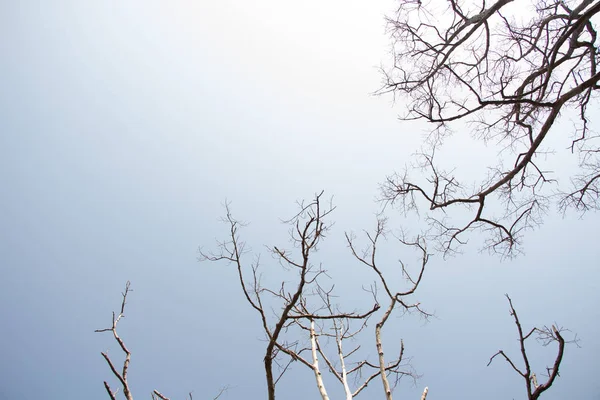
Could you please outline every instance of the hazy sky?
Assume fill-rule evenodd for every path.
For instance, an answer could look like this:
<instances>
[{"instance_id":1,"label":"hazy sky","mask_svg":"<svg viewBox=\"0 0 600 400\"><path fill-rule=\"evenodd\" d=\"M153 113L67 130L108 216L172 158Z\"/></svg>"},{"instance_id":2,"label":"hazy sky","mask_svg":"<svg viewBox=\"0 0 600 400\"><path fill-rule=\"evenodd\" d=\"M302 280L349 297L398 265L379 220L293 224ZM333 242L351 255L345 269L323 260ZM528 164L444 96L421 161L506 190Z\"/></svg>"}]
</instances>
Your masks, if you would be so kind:
<instances>
[{"instance_id":1,"label":"hazy sky","mask_svg":"<svg viewBox=\"0 0 600 400\"><path fill-rule=\"evenodd\" d=\"M95 329L108 327L127 279L133 288L120 332L133 353L129 377L136 398L149 398L153 388L181 400L192 390L195 399L211 398L225 385L232 387L222 398L266 398L262 364L264 343L258 320L241 295L232 267L197 263L197 246L211 247L227 230L219 221L225 199L231 200L235 216L252 223L244 232L253 249L287 243L287 229L278 219L295 214L295 202L323 189L336 200L335 226L321 253L333 276L343 277L340 286L359 288L362 284L344 246L343 231L373 228L378 183L388 174L402 169L421 142L424 126L398 122L399 106L388 97L370 96L380 86L379 64L388 60L383 15L394 8L393 1L137 1L0 1L0 182L2 186L0 201L0 399L107 399L102 380L118 387L99 352L108 350L117 362L122 355L109 334L94 333ZM526 255L509 262L473 251L445 262L434 256L418 299L438 316L427 324L417 318L397 319L389 340L403 339L417 371L424 375L414 388L408 380L397 391L404 398L417 398L425 385L430 387L429 399L523 399L522 381L502 361L485 368L489 357L501 348L517 356L516 333L503 295L510 292L525 326L559 323L580 336L582 347L568 346L559 379L544 399L599 398L600 343L598 215L550 215L545 225L526 238ZM298 366L280 384L279 398L302 399L318 397L312 376ZM553 361L554 347L534 352L538 374ZM457 149L477 149L459 135L452 146ZM392 245L383 259L394 263L399 257ZM468 162L461 156L449 161L459 167ZM380 396L379 386L374 384L370 396Z\"/></svg>"}]
</instances>

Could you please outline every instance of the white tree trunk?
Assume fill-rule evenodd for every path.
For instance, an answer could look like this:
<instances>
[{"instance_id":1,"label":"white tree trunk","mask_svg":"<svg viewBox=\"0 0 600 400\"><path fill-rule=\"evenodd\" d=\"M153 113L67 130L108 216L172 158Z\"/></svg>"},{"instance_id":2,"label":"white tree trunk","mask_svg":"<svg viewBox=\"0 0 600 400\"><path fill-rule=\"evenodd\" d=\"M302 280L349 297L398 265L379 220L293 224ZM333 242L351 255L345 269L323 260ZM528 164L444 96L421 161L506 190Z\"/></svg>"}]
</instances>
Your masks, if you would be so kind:
<instances>
[{"instance_id":1,"label":"white tree trunk","mask_svg":"<svg viewBox=\"0 0 600 400\"><path fill-rule=\"evenodd\" d=\"M347 374L343 352L342 347L342 341L341 336L339 332L343 331L343 323L338 331L336 327L336 339L338 350L338 354L340 361L342 372L342 381L344 389L346 396L346 400L352 400L353 396L350 388L347 381Z\"/></svg>"},{"instance_id":2,"label":"white tree trunk","mask_svg":"<svg viewBox=\"0 0 600 400\"><path fill-rule=\"evenodd\" d=\"M317 384L322 400L329 400L329 398L323 382L322 375L319 368L317 353L317 346L316 335L314 327L314 321L311 321L310 330L310 334L311 346L313 362L313 371L314 371Z\"/></svg>"}]
</instances>

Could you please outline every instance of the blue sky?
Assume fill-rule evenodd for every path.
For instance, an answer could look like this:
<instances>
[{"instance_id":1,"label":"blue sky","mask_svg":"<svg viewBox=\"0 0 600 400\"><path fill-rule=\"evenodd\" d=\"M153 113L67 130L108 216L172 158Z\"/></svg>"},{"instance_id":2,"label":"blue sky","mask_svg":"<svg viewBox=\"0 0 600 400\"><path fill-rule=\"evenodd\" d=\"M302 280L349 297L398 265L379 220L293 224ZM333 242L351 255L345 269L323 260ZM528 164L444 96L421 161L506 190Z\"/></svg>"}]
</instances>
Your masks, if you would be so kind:
<instances>
[{"instance_id":1,"label":"blue sky","mask_svg":"<svg viewBox=\"0 0 600 400\"><path fill-rule=\"evenodd\" d=\"M133 353L130 380L136 397L145 398L153 388L180 400L191 390L196 398L210 398L226 385L231 387L224 398L266 397L261 361L264 347L259 322L241 296L233 270L225 265L198 264L197 246L210 247L227 232L219 221L225 199L231 200L235 216L252 223L244 232L253 249L287 242L287 229L278 220L294 214L295 202L323 189L336 200L335 227L321 254L348 299L362 283L345 247L342 233L374 227L378 182L410 161L410 155L419 148L426 127L397 121L400 104L392 105L391 98L370 96L380 85L378 66L388 58L383 16L395 6L391 1L220 2L196 1L56 1L50 2L21 1L0 3L0 72L3 78L0 93L0 227L0 319L3 323L0 345L0 399L107 399L102 380L113 379L99 352L107 350L117 359L121 355L110 336L92 332L108 326L127 279L134 289L120 331ZM397 319L390 341L403 337L416 369L424 375L415 388L406 381L398 395L414 398L429 385L429 398L502 399L522 396L521 381L501 361L485 368L489 357L501 347L516 355L515 331L503 294L510 293L526 326L558 323L578 333L582 348L568 347L560 378L545 399L588 398L600 392L597 378L600 329L597 227L600 220L596 214L559 216L551 213L542 227L526 236L524 257L504 262L470 248L466 254L446 261L434 256L418 299L438 316L427 324L417 318ZM281 384L281 398L301 399L319 396L309 373L297 367ZM455 159L450 151L446 162L468 171L485 158L479 150L473 160ZM480 149L464 135L457 135L449 149ZM552 351L532 350L541 369L552 360ZM399 258L392 245L382 257L391 263ZM418 231L417 220L407 227Z\"/></svg>"}]
</instances>

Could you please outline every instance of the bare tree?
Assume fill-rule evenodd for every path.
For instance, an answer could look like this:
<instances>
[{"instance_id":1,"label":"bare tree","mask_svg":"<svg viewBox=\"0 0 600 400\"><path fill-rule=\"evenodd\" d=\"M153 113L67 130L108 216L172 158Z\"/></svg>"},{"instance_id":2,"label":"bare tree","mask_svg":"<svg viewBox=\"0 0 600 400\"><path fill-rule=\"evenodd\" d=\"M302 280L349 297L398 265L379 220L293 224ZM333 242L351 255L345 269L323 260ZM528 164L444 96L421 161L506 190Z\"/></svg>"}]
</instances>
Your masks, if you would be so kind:
<instances>
[{"instance_id":1,"label":"bare tree","mask_svg":"<svg viewBox=\"0 0 600 400\"><path fill-rule=\"evenodd\" d=\"M406 211L416 210L425 202L429 210L429 231L445 254L453 253L467 240L469 231L480 230L486 233L486 248L506 256L514 254L524 231L541 223L543 214L553 202L564 210L569 207L582 211L600 208L600 137L592 131L589 107L599 86L597 26L600 2L591 0L540 0L535 3L498 0L491 3L484 0L401 0L394 17L387 19L393 43L394 64L385 72L385 83L380 93L390 93L407 101L407 111L400 117L405 120L423 120L433 125L429 143L416 166L428 171L430 177L426 183L419 183L407 172L390 176L382 186L383 201L398 204ZM469 122L474 137L486 142L497 142L504 150L508 164L490 165L488 177L472 187L465 186L456 175L436 165L435 151L448 136L456 121ZM551 134L565 136L565 147L579 157L579 171L571 177L571 189L562 189L540 159ZM459 208L467 209L469 216L465 221L457 222L446 218L447 211ZM557 122L575 117L570 136L557 129Z\"/></svg>"},{"instance_id":2,"label":"bare tree","mask_svg":"<svg viewBox=\"0 0 600 400\"><path fill-rule=\"evenodd\" d=\"M382 331L393 312L415 312L426 319L431 316L418 301L411 300L423 279L429 256L424 238L418 237L410 242L402 235L396 238L400 245L413 249L419 254L418 268L410 267L401 261L399 268L407 284L405 290L393 290L378 261L378 244L387 237L386 220L379 217L374 233L366 232L367 246L359 250L354 234L345 234L348 247L355 260L375 273L375 281L366 291L375 301L375 305L362 312L342 311L339 305L333 303L333 285L327 288L323 282L326 272L321 265L314 265L315 252L331 226L327 219L335 208L330 204L324 208L321 191L309 204L300 203L301 211L291 219L283 222L292 225L291 236L296 250L287 250L274 246L268 249L280 265L296 277L289 290L286 281L275 289L262 286L260 278L260 257L255 255L252 262L246 264L247 249L240 236L240 229L244 224L235 219L228 203L224 220L229 229L229 238L219 243L216 253L200 252L200 261L226 261L235 265L239 282L247 302L258 312L267 341L264 363L269 400L274 400L278 381L289 371L290 364L297 362L313 371L317 388L322 400L329 400L329 385L323 375L328 371L342 387L347 400L357 397L373 380L380 379L385 400L392 400L394 389L402 377L419 378L404 354L404 343L400 339L399 354L386 362L390 353L382 339ZM558 327L533 328L528 334L524 334L511 300L507 297L518 330L525 370L521 370L502 350L491 357L490 362L499 354L526 380L528 400L535 400L554 383L563 357L565 342ZM559 344L558 354L552 368L548 368L548 381L538 385L536 376L532 371L525 349L525 341L535 333L545 346L555 341ZM355 357L364 343L370 343L376 353L376 361L371 361L367 352ZM359 344L345 353L344 342L360 337ZM426 386L420 400L426 400L429 390ZM375 317L374 329L369 336L369 326ZM274 311L273 318L267 310ZM274 365L279 368L276 376Z\"/></svg>"},{"instance_id":3,"label":"bare tree","mask_svg":"<svg viewBox=\"0 0 600 400\"><path fill-rule=\"evenodd\" d=\"M274 246L267 248L283 271L294 278L291 282L287 279L274 288L261 284L260 257L256 255L248 265L246 260L249 252L240 236L240 227L245 225L233 217L228 203L224 220L228 227L229 237L219 244L216 253L200 252L200 260L227 261L236 267L238 281L246 300L259 316L267 342L263 360L269 400L275 399L277 384L295 361L314 372L315 383L322 400L328 400L331 385L326 376L341 387L347 400L357 397L373 382L380 381L382 393L386 400L392 400L395 387L403 377L413 378L414 383L419 377L405 355L404 341L400 338L399 343L384 343L383 332L392 314L414 313L425 318L432 316L413 298L425 276L426 267L430 259L425 240L421 237L408 241L404 235L393 236L399 245L416 253L418 262L414 265L400 261L398 267L404 282L404 288L394 288L383 272L391 266L381 265L378 249L382 240L387 240L390 233L386 227L386 219L379 218L374 232L365 232L366 246L360 249L356 235L345 233L347 245L354 259L374 274L374 282L368 287L363 287L365 295L364 304L375 304L362 310L345 311L335 301L334 284L326 284L329 277L322 265L315 262L317 248L323 241L331 226L328 218L335 208L330 204L323 206L323 191L306 204L300 202L300 211L292 218L284 222L289 225L293 249L289 250ZM520 368L502 349L492 356L488 365L498 356L502 356L525 381L528 399L535 400L555 382L564 353L565 341L559 328L534 328L525 335L511 299L507 296L518 332L524 367ZM101 353L113 374L119 382L126 400L133 400L128 380L131 353L116 330L124 315L126 302L131 289L128 281L122 296L120 313L113 313L111 326L95 332L111 332L125 356L122 368L118 369L105 351ZM538 384L525 349L525 341L535 333L545 346L555 341L560 346L553 366L549 368L546 382ZM116 400L118 390L113 391L107 381L103 383L111 400ZM151 399L170 400L167 396L153 389ZM420 400L426 400L429 390L426 386ZM353 346L349 351L345 349L349 341ZM223 388L215 398L219 398L227 388Z\"/></svg>"},{"instance_id":4,"label":"bare tree","mask_svg":"<svg viewBox=\"0 0 600 400\"><path fill-rule=\"evenodd\" d=\"M559 370L563 357L566 342L561 333L564 330L553 325L550 328L546 326L542 328L534 327L525 335L516 311L513 306L511 298L506 294L510 308L510 314L514 319L518 332L521 357L523 362L523 367L519 368L515 362L505 354L504 350L500 350L491 357L488 363L488 367L497 356L502 356L507 362L524 380L528 400L535 400L539 398L542 393L549 389L559 375ZM526 349L526 340L532 337L535 333L539 341L545 346L554 342L558 343L557 354L552 367L547 367L547 378L546 382L539 384L536 375L532 370L531 364ZM577 344L576 338L569 342Z\"/></svg>"},{"instance_id":5,"label":"bare tree","mask_svg":"<svg viewBox=\"0 0 600 400\"><path fill-rule=\"evenodd\" d=\"M381 332L392 311L400 309L407 311L415 310L423 316L430 316L416 303L409 303L407 297L414 294L422 278L428 258L425 246L419 239L415 242L401 241L404 245L416 248L421 254L421 264L417 278L413 279L403 264L402 271L410 285L408 290L393 292L376 263L376 247L378 240L386 234L384 220L379 220L374 235L368 234L369 246L362 254L357 253L351 234L346 236L350 248L356 259L376 272L376 281L368 290L376 304L362 312L354 311L343 311L332 300L333 285L327 289L322 281L326 273L322 266L313 264L314 254L331 226L327 218L335 208L330 204L323 206L322 192L307 204L300 203L300 211L292 218L284 222L292 227L290 231L295 250L288 250L275 246L267 248L281 266L295 276L295 282L291 284L284 282L276 289L264 287L260 279L260 257L256 256L247 266L245 244L240 237L239 228L245 225L233 217L228 203L224 220L229 225L229 237L224 241L218 243L218 249L215 253L200 252L200 261L226 261L235 265L242 290L247 301L258 314L267 340L264 363L268 395L269 400L275 399L276 385L294 361L314 371L316 385L322 399L327 400L329 396L319 360L323 361L334 378L342 386L347 399L352 399L363 391L372 380L380 378L387 399L391 400L393 388L402 376L417 377L404 356L404 345L401 340L398 356L389 361L385 361ZM352 361L360 346L346 353L343 349L343 343L360 335L366 336L370 318L380 314L372 340L377 353L377 361L372 362L367 358ZM382 311L378 297L378 285L383 286L388 306ZM267 310L278 310L272 319ZM333 346L325 346L322 339L328 339ZM276 376L274 365L279 367Z\"/></svg>"},{"instance_id":6,"label":"bare tree","mask_svg":"<svg viewBox=\"0 0 600 400\"><path fill-rule=\"evenodd\" d=\"M119 314L115 316L115 312L112 313L112 324L111 328L99 329L94 332L111 332L122 350L125 354L125 359L121 371L117 370L107 352L102 352L101 354L104 358L109 366L113 374L119 381L124 395L127 400L133 400L127 377L131 357L131 353L126 346L124 342L117 333L117 323L124 317L124 313L127 296L131 290L129 280L126 284L125 290L122 294L122 298L121 308ZM109 396L112 400L116 400L117 390L113 392L107 381L104 381L105 388Z\"/></svg>"},{"instance_id":7,"label":"bare tree","mask_svg":"<svg viewBox=\"0 0 600 400\"><path fill-rule=\"evenodd\" d=\"M122 294L122 300L119 314L112 313L112 326L109 328L95 330L95 332L111 332L114 338L125 355L123 366L120 370L116 368L107 352L100 352L107 363L110 369L119 382L122 389L122 393L126 400L133 400L133 396L128 381L128 374L131 358L131 353L123 340L119 335L117 331L117 325L124 316L126 302L128 294L132 291L130 282L126 281L125 290ZM104 386L111 400L117 400L118 389L113 391L107 381L104 381ZM170 400L157 390L153 390L151 394L152 399ZM218 399L228 388L227 386L222 388L213 400ZM188 395L190 400L194 400L191 391Z\"/></svg>"},{"instance_id":8,"label":"bare tree","mask_svg":"<svg viewBox=\"0 0 600 400\"><path fill-rule=\"evenodd\" d=\"M406 298L415 293L423 277L424 271L429 258L425 245L421 238L417 238L415 242L409 242L403 239L398 240L404 245L416 248L421 252L421 265L416 279L412 278L404 263L400 262L402 274L411 285L407 290L399 292L394 292L387 283L381 270L377 265L376 249L379 238L384 237L386 233L385 228L385 219L379 219L374 235L366 233L370 243L368 248L360 254L356 250L353 239L351 235L346 234L348 245L354 256L357 260L371 269L376 273L383 288L389 304L382 316L375 326L375 341L379 358L379 366L385 395L387 400L392 400L392 389L390 385L385 372L386 364L384 361L383 345L381 337L382 329L393 311L399 307L406 311L417 310L420 315L427 318L431 315L423 310L418 302L412 304L407 302ZM400 356L398 358L398 362L403 359L404 344L401 342ZM427 388L424 389L423 398L427 395Z\"/></svg>"}]
</instances>

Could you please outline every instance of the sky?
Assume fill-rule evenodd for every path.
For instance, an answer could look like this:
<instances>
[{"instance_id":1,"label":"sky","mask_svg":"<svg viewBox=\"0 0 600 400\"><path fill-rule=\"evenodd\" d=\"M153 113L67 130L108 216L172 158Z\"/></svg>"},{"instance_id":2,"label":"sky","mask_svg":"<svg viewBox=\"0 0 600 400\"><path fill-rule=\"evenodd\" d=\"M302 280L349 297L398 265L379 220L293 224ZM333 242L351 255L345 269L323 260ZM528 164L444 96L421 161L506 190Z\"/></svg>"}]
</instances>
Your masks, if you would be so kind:
<instances>
[{"instance_id":1,"label":"sky","mask_svg":"<svg viewBox=\"0 0 600 400\"><path fill-rule=\"evenodd\" d=\"M258 318L244 301L231 265L198 263L198 246L209 249L228 232L219 219L228 200L236 217L251 223L241 232L256 253L264 252L264 245L288 244L287 229L279 220L294 215L297 202L323 190L336 204L334 229L319 253L341 289L340 300L354 301L365 278L344 245L343 232L374 228L379 183L395 171L401 171L421 145L427 126L398 121L402 101L373 95L381 83L380 65L390 60L383 16L394 9L394 1L180 1L38 1L0 2L0 184L0 321L0 399L106 399L102 380L118 385L99 352L106 351L117 361L122 355L110 335L93 332L111 325L111 312L118 310L126 280L133 287L119 331L133 353L129 377L135 398L148 398L154 388L174 399L214 397L225 386L224 399L267 397L262 366L264 343ZM525 326L559 324L578 334L581 347L567 346L560 377L544 399L599 398L600 342L598 216L549 213L544 225L526 236L524 256L504 261L469 247L465 254L447 260L433 256L418 297L437 316L427 323L414 316L395 318L389 341L403 340L421 378L415 385L406 380L397 390L397 396L416 399L427 385L430 399L523 398L522 381L503 362L485 365L500 347L517 356L516 332L503 294L509 293ZM486 161L486 151L460 133L448 144L447 165L468 171ZM309 373L296 366L279 385L279 397L293 399L317 398L318 392ZM553 347L532 349L538 372L553 361ZM382 261L392 266L403 250L388 242ZM417 233L420 222L412 220L402 227ZM388 209L392 223L400 225L400 215ZM453 152L467 150L473 157L457 157ZM277 266L266 256L265 271ZM373 384L371 396L382 395ZM341 395L338 389L332 389L332 399Z\"/></svg>"}]
</instances>

